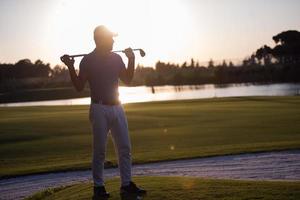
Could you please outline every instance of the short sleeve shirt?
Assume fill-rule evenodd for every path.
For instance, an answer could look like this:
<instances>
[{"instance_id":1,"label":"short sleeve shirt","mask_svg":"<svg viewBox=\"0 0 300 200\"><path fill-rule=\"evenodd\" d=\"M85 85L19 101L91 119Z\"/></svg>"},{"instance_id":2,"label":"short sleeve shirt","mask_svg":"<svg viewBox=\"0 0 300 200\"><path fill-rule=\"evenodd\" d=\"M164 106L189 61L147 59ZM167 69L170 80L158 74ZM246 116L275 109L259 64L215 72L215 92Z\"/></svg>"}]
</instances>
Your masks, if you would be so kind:
<instances>
[{"instance_id":1,"label":"short sleeve shirt","mask_svg":"<svg viewBox=\"0 0 300 200\"><path fill-rule=\"evenodd\" d=\"M91 99L95 100L99 100L109 102L111 102L119 100L119 94L118 90L119 78L120 71L126 67L120 55L116 54L117 53L110 52L106 58L99 57L95 50L85 56L84 56L80 63L79 68L79 74L84 73L87 75L90 88L91 95Z\"/></svg>"}]
</instances>

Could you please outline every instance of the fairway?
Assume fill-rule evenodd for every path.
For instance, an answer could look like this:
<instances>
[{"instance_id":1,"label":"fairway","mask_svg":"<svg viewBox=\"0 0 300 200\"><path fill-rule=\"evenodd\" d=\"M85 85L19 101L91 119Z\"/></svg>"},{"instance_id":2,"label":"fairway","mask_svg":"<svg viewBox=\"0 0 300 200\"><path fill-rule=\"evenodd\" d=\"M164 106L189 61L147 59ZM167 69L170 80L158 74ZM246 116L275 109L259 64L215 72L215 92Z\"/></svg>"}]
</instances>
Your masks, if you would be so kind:
<instances>
[{"instance_id":1,"label":"fairway","mask_svg":"<svg viewBox=\"0 0 300 200\"><path fill-rule=\"evenodd\" d=\"M132 142L133 163L138 163L165 160L248 152L300 148L300 96L292 97L245 97L171 101L127 104L123 105L127 115L130 134ZM0 140L1 144L0 149L0 177L60 170L85 169L90 169L92 145L92 136L88 116L89 106L43 106L39 107L20 107L0 108ZM111 137L109 137L107 148L107 160L116 163L116 158Z\"/></svg>"},{"instance_id":2,"label":"fairway","mask_svg":"<svg viewBox=\"0 0 300 200\"><path fill-rule=\"evenodd\" d=\"M300 197L300 186L299 182L261 181L250 181L230 180L208 179L185 177L135 177L132 179L144 188L147 189L148 193L143 199L148 200L177 200L188 199L193 200L197 199L206 200L216 199L229 200L252 199L273 200L298 200ZM25 200L65 200L69 199L78 200L92 199L92 183L82 183L80 184L54 189L49 189L43 192L38 193L30 198ZM119 178L115 178L107 181L106 186L107 191L110 192L111 196L110 200L120 200L119 189Z\"/></svg>"}]
</instances>

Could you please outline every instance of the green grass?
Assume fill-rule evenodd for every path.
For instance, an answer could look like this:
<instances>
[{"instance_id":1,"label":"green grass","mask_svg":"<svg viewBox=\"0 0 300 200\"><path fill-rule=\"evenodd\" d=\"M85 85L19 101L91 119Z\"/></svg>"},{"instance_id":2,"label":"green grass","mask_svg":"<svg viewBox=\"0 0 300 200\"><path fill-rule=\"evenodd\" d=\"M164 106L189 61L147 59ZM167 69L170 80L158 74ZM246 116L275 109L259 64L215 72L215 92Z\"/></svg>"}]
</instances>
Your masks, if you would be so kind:
<instances>
[{"instance_id":1,"label":"green grass","mask_svg":"<svg viewBox=\"0 0 300 200\"><path fill-rule=\"evenodd\" d=\"M210 200L214 199L223 200L246 200L250 199L273 200L296 200L300 199L300 182L264 181L224 180L220 179L208 179L184 177L134 177L134 181L139 185L147 190L147 195L142 199L149 200L181 200L185 199L190 200ZM54 189L49 189L45 191L38 193L26 200L66 200L70 199L75 200L87 200L92 198L92 183L82 183L71 186ZM110 200L117 200L121 199L119 193L119 178L115 178L107 181L106 186L107 191L110 192L111 196Z\"/></svg>"},{"instance_id":2,"label":"green grass","mask_svg":"<svg viewBox=\"0 0 300 200\"><path fill-rule=\"evenodd\" d=\"M133 163L139 163L163 160L229 154L247 152L300 148L300 99L298 95L293 97L249 97L191 100L142 103L128 104L124 105L128 120L133 152ZM0 108L0 158L0 177L60 170L86 169L90 167L92 147L92 135L88 117L89 106L44 106L39 107L20 107ZM116 157L110 136L107 147L107 159L116 164Z\"/></svg>"}]
</instances>

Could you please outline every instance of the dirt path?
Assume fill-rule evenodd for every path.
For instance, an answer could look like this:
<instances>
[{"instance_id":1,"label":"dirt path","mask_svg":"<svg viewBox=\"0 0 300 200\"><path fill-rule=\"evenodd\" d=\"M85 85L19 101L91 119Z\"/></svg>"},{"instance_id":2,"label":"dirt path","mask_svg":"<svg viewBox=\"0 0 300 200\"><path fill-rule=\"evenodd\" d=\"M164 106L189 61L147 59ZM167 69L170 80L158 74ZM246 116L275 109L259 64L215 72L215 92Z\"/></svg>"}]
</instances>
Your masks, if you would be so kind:
<instances>
[{"instance_id":1,"label":"dirt path","mask_svg":"<svg viewBox=\"0 0 300 200\"><path fill-rule=\"evenodd\" d=\"M277 151L260 153L251 153L212 157L172 161L166 161L146 164L134 165L132 171L135 176L141 175L162 176L187 176L213 178L263 180L296 180L300 181L300 149L298 150ZM0 200L17 199L22 199L38 191L51 187L56 187L80 182L91 181L91 171L89 170L82 171L64 172L25 176L0 180ZM105 172L105 179L120 175L119 174L118 168L106 169Z\"/></svg>"}]
</instances>

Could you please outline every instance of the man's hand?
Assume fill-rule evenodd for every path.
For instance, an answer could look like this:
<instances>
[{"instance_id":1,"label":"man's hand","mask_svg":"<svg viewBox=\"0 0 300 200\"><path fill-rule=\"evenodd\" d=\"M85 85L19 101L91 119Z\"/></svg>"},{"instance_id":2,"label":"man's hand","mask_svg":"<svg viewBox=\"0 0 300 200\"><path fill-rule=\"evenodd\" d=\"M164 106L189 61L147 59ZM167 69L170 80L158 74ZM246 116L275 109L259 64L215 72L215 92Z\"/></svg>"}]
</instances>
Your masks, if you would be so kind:
<instances>
[{"instance_id":1,"label":"man's hand","mask_svg":"<svg viewBox=\"0 0 300 200\"><path fill-rule=\"evenodd\" d=\"M135 57L134 53L132 49L133 48L128 47L130 48L127 48L123 51L128 59L134 59Z\"/></svg>"},{"instance_id":2,"label":"man's hand","mask_svg":"<svg viewBox=\"0 0 300 200\"><path fill-rule=\"evenodd\" d=\"M79 91L79 92L83 90L86 82L87 80L87 73L86 75L83 71L79 71L79 75L77 75L77 74L74 67L74 58L72 58L68 55L66 54L60 57L60 58L63 63L68 67L70 75L71 80L73 84L77 91Z\"/></svg>"},{"instance_id":3,"label":"man's hand","mask_svg":"<svg viewBox=\"0 0 300 200\"><path fill-rule=\"evenodd\" d=\"M129 47L123 51L126 55L128 59L128 67L122 69L119 76L122 81L127 85L129 85L131 82L133 78L134 73L135 57L135 56L132 49Z\"/></svg>"},{"instance_id":4,"label":"man's hand","mask_svg":"<svg viewBox=\"0 0 300 200\"><path fill-rule=\"evenodd\" d=\"M74 58L70 58L70 56L66 54L61 57L60 58L63 63L69 68L74 67L74 62L75 62Z\"/></svg>"}]
</instances>

